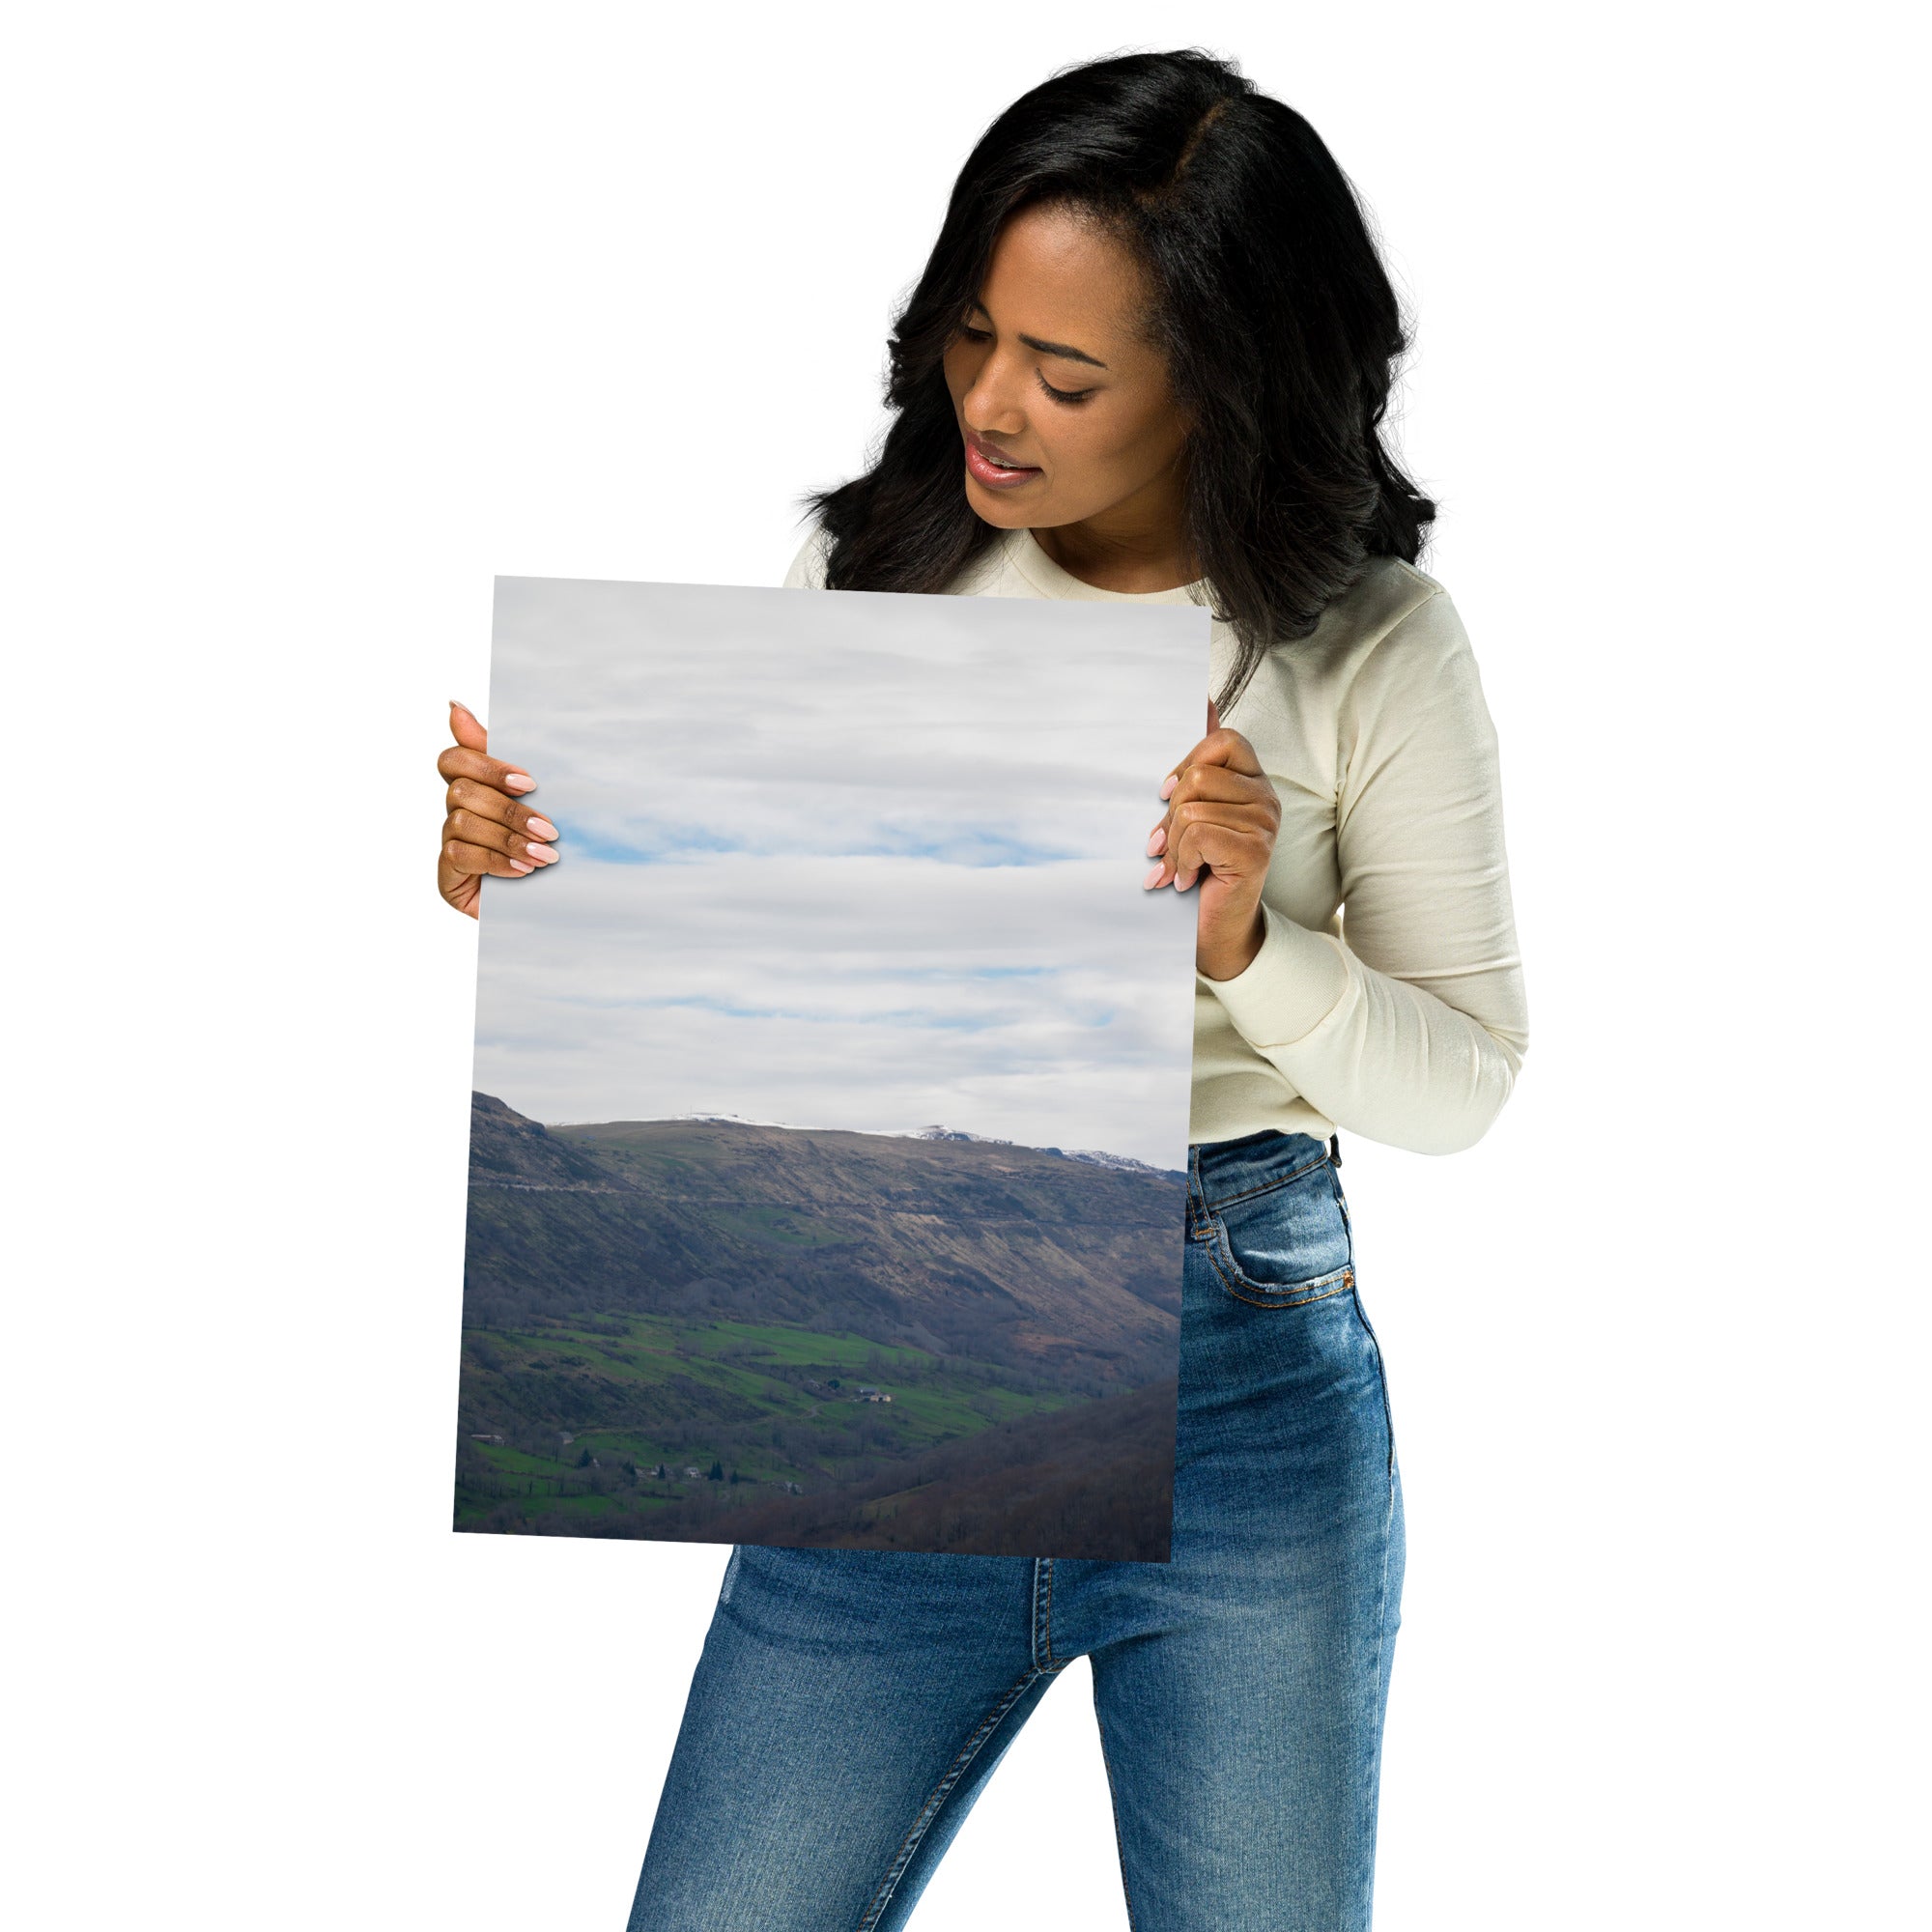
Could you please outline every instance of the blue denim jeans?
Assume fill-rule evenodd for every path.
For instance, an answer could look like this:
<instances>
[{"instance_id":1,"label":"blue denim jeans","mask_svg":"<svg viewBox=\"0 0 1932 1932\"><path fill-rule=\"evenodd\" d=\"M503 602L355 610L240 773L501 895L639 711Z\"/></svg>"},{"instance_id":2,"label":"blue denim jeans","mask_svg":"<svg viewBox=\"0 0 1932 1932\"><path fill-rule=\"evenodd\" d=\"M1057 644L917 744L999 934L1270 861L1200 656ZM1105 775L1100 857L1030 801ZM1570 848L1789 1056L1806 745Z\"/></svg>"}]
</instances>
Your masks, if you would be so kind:
<instances>
[{"instance_id":1,"label":"blue denim jeans","mask_svg":"<svg viewBox=\"0 0 1932 1932\"><path fill-rule=\"evenodd\" d=\"M926 1881L1021 1725L1070 1661L1088 1657L1134 1932L1359 1932L1370 1923L1381 1732L1404 1566L1401 1491L1380 1354L1357 1290L1348 1208L1326 1146L1308 1135L1268 1133L1191 1150L1172 1557L1162 1563L739 1546L731 1554L682 1721L629 1921L631 1932L884 1932L906 1925Z\"/></svg>"}]
</instances>

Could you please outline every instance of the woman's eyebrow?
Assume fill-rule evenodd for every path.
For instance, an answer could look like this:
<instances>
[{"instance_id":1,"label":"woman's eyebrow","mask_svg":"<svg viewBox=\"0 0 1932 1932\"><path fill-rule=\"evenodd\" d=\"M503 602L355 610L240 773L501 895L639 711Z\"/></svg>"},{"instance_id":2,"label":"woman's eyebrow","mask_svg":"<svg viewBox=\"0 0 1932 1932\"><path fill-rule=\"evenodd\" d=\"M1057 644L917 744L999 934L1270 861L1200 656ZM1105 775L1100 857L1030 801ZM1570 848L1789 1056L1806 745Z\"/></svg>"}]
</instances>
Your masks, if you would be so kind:
<instances>
[{"instance_id":1,"label":"woman's eyebrow","mask_svg":"<svg viewBox=\"0 0 1932 1932\"><path fill-rule=\"evenodd\" d=\"M1108 366L1102 361L1071 346L1044 341L1022 333L1017 339L1027 346L1038 352L1103 369Z\"/></svg>"},{"instance_id":2,"label":"woman's eyebrow","mask_svg":"<svg viewBox=\"0 0 1932 1932\"><path fill-rule=\"evenodd\" d=\"M1051 355L1104 369L1109 365L1073 346L1049 342L1025 334L1021 334L1016 338L1025 345L1040 353ZM969 305L969 313L978 313L991 318L983 303L976 300Z\"/></svg>"}]
</instances>

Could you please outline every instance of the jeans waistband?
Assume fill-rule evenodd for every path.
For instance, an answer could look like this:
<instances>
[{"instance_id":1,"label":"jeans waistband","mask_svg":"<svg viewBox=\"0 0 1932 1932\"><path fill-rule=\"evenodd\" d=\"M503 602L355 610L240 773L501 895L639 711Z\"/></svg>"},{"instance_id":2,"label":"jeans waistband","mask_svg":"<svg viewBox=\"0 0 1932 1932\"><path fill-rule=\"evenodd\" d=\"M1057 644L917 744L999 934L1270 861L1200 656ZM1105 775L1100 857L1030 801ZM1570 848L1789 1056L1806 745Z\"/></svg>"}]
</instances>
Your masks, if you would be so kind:
<instances>
[{"instance_id":1,"label":"jeans waistband","mask_svg":"<svg viewBox=\"0 0 1932 1932\"><path fill-rule=\"evenodd\" d=\"M1333 1144L1304 1133L1267 1130L1239 1139L1193 1145L1189 1150L1189 1193L1199 1204L1209 1208L1285 1179L1331 1158Z\"/></svg>"}]
</instances>

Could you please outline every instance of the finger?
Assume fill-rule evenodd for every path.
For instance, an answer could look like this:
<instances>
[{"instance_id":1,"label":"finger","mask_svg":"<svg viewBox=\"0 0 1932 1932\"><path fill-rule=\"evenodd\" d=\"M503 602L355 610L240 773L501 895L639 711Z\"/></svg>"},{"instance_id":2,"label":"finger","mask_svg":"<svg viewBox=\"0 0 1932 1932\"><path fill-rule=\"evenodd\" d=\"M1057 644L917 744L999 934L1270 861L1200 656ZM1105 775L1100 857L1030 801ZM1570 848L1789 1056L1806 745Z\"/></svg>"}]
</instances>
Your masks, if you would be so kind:
<instances>
[{"instance_id":1,"label":"finger","mask_svg":"<svg viewBox=\"0 0 1932 1932\"><path fill-rule=\"evenodd\" d=\"M444 838L441 850L442 863L453 872L460 874L479 874L497 876L524 876L535 867L528 862L513 859L505 852L469 843L457 838Z\"/></svg>"},{"instance_id":2,"label":"finger","mask_svg":"<svg viewBox=\"0 0 1932 1932\"><path fill-rule=\"evenodd\" d=\"M1179 807L1169 822L1168 849L1177 849L1189 828L1217 827L1248 837L1261 838L1271 843L1278 827L1277 815L1273 810L1226 801L1195 800Z\"/></svg>"},{"instance_id":3,"label":"finger","mask_svg":"<svg viewBox=\"0 0 1932 1932\"><path fill-rule=\"evenodd\" d=\"M559 836L555 827L526 805L476 781L459 778L447 786L446 805L451 812L462 810L495 821L536 840L554 840Z\"/></svg>"},{"instance_id":4,"label":"finger","mask_svg":"<svg viewBox=\"0 0 1932 1932\"><path fill-rule=\"evenodd\" d=\"M1251 744L1243 734L1221 727L1205 736L1172 770L1160 795L1167 797L1180 773L1191 765L1208 763L1226 765L1248 776L1261 776L1264 771Z\"/></svg>"},{"instance_id":5,"label":"finger","mask_svg":"<svg viewBox=\"0 0 1932 1932\"><path fill-rule=\"evenodd\" d=\"M522 833L483 815L459 809L450 813L445 821L444 838L483 848L501 852L514 859L526 861L532 866L554 864L558 855L552 846L526 838Z\"/></svg>"},{"instance_id":6,"label":"finger","mask_svg":"<svg viewBox=\"0 0 1932 1932\"><path fill-rule=\"evenodd\" d=\"M1151 858L1166 850L1176 835L1177 828L1186 814L1217 818L1245 814L1272 837L1280 822L1280 799L1267 779L1250 779L1221 766L1194 766L1181 775L1166 814L1151 828L1146 851Z\"/></svg>"},{"instance_id":7,"label":"finger","mask_svg":"<svg viewBox=\"0 0 1932 1932\"><path fill-rule=\"evenodd\" d=\"M1177 869L1174 855L1165 855L1157 866L1151 869L1143 882L1144 890L1160 890L1172 884L1179 891L1189 890L1198 871L1198 867L1184 875L1186 883L1182 883L1183 874Z\"/></svg>"},{"instance_id":8,"label":"finger","mask_svg":"<svg viewBox=\"0 0 1932 1932\"><path fill-rule=\"evenodd\" d=\"M1185 822L1175 837L1168 860L1178 890L1188 891L1202 872L1210 870L1225 877L1236 879L1266 871L1272 846L1271 829L1245 822L1204 819Z\"/></svg>"},{"instance_id":9,"label":"finger","mask_svg":"<svg viewBox=\"0 0 1932 1932\"><path fill-rule=\"evenodd\" d=\"M1208 735L1211 736L1222 728L1216 701L1210 696L1208 702L1207 724Z\"/></svg>"},{"instance_id":10,"label":"finger","mask_svg":"<svg viewBox=\"0 0 1932 1932\"><path fill-rule=\"evenodd\" d=\"M509 795L527 792L535 788L536 781L521 768L488 756L473 749L451 747L441 753L438 761L438 771L446 781L467 778L494 787Z\"/></svg>"},{"instance_id":11,"label":"finger","mask_svg":"<svg viewBox=\"0 0 1932 1932\"><path fill-rule=\"evenodd\" d=\"M1169 796L1170 812L1178 805L1193 798L1219 800L1258 801L1275 796L1273 786L1265 778L1243 773L1222 763L1190 763L1178 773L1176 786Z\"/></svg>"},{"instance_id":12,"label":"finger","mask_svg":"<svg viewBox=\"0 0 1932 1932\"><path fill-rule=\"evenodd\" d=\"M1158 890L1175 883L1185 867L1179 839L1176 838L1170 847L1164 848L1157 862L1143 880L1144 890Z\"/></svg>"},{"instance_id":13,"label":"finger","mask_svg":"<svg viewBox=\"0 0 1932 1932\"><path fill-rule=\"evenodd\" d=\"M487 751L487 731L475 714L458 700L450 699L450 725L451 735L459 746L478 753Z\"/></svg>"},{"instance_id":14,"label":"finger","mask_svg":"<svg viewBox=\"0 0 1932 1932\"><path fill-rule=\"evenodd\" d=\"M1267 872L1267 855L1247 833L1232 833L1223 825L1210 825L1193 834L1175 855L1175 892L1190 894L1203 878L1212 877L1236 885Z\"/></svg>"},{"instance_id":15,"label":"finger","mask_svg":"<svg viewBox=\"0 0 1932 1932\"><path fill-rule=\"evenodd\" d=\"M1167 814L1151 828L1145 850L1148 857L1157 857L1170 849L1182 826L1191 821L1217 822L1255 832L1272 839L1280 824L1280 803L1270 786L1209 796L1177 795Z\"/></svg>"}]
</instances>

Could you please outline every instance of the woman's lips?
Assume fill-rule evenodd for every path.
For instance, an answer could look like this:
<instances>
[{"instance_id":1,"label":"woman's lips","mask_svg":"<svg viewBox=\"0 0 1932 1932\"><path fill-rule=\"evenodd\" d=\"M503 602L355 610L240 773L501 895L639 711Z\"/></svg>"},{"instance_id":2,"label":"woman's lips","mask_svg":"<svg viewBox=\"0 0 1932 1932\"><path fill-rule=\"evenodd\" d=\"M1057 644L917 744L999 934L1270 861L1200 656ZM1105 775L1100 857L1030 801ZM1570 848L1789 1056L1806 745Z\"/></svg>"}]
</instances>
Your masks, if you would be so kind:
<instances>
[{"instance_id":1,"label":"woman's lips","mask_svg":"<svg viewBox=\"0 0 1932 1932\"><path fill-rule=\"evenodd\" d=\"M964 438L966 464L970 474L984 486L995 489L1012 488L1026 483L1042 473L1037 466L1016 466L967 433Z\"/></svg>"}]
</instances>

